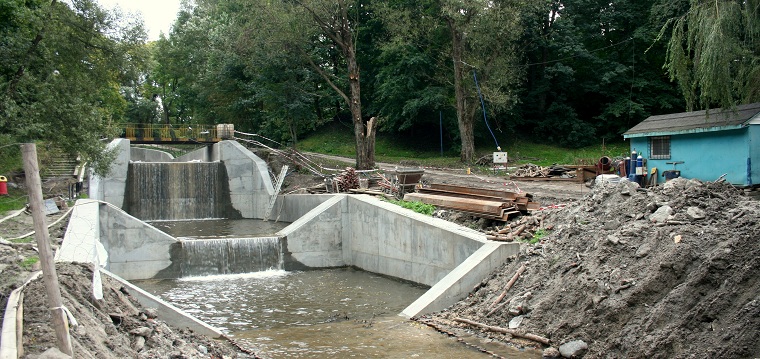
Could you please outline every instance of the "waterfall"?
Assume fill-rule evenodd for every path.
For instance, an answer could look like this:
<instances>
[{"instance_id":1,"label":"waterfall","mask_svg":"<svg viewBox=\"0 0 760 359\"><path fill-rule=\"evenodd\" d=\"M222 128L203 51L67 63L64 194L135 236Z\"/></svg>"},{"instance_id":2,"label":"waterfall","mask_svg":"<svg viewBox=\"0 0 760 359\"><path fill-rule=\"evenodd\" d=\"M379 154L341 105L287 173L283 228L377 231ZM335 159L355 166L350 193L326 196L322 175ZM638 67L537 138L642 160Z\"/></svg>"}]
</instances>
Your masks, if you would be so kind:
<instances>
[{"instance_id":1,"label":"waterfall","mask_svg":"<svg viewBox=\"0 0 760 359\"><path fill-rule=\"evenodd\" d=\"M139 162L129 164L127 179L124 209L133 216L143 220L201 219L209 218L235 218L235 212L231 205L225 166L220 162Z\"/></svg>"},{"instance_id":2,"label":"waterfall","mask_svg":"<svg viewBox=\"0 0 760 359\"><path fill-rule=\"evenodd\" d=\"M256 272L271 269L283 269L283 262L282 247L280 239L276 237L261 237L257 238L235 238L195 240L182 240L183 256L181 267L181 276L201 276L225 274L234 274Z\"/></svg>"}]
</instances>

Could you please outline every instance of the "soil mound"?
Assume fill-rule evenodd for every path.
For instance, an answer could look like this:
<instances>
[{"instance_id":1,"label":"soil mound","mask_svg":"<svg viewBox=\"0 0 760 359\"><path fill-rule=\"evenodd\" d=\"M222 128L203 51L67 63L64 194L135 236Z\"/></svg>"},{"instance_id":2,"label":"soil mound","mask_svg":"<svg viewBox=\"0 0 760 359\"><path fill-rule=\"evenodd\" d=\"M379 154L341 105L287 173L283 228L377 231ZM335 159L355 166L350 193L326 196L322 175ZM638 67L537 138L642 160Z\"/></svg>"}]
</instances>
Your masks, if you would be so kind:
<instances>
[{"instance_id":1,"label":"soil mound","mask_svg":"<svg viewBox=\"0 0 760 359\"><path fill-rule=\"evenodd\" d=\"M523 255L506 263L473 291L469 297L442 312L417 319L451 333L476 330L453 320L459 317L492 326L504 327L520 325L517 330L548 337L554 347L580 339L589 345L585 357L600 358L683 358L687 357L736 358L756 356L760 349L760 247L757 241L760 236L760 202L748 199L738 190L728 184L676 179L654 189L644 190L629 182L596 186L593 191L576 204L566 208L547 211L544 226L549 234L538 244L524 246ZM523 264L527 267L502 301L508 303L500 307L493 304L508 282ZM510 341L508 334L484 333L492 339Z\"/></svg>"},{"instance_id":2,"label":"soil mound","mask_svg":"<svg viewBox=\"0 0 760 359\"><path fill-rule=\"evenodd\" d=\"M155 310L142 308L117 281L102 275L104 300L93 300L92 280L93 273L90 265L74 263L57 263L56 267L64 306L71 312L78 325L72 326L70 330L75 358L252 358L256 356L243 353L227 341L218 341L194 333L188 329L178 329L170 327L159 319ZM24 331L23 336L26 358L36 358L38 354L56 346L54 333L45 292L44 283L41 279L30 283L24 292L29 294L24 296ZM31 295L38 292L42 295Z\"/></svg>"}]
</instances>

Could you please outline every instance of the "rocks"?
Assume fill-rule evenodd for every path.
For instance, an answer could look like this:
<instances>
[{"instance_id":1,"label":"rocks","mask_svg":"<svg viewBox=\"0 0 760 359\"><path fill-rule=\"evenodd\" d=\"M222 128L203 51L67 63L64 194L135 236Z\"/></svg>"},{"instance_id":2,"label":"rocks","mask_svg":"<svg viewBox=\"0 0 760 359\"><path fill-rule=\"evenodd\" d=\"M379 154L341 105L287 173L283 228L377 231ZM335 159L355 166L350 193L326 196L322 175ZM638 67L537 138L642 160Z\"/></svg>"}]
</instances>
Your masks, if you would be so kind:
<instances>
[{"instance_id":1,"label":"rocks","mask_svg":"<svg viewBox=\"0 0 760 359\"><path fill-rule=\"evenodd\" d=\"M649 218L651 222L658 223L665 223L669 219L673 212L672 208L668 205L663 205L656 210Z\"/></svg>"},{"instance_id":2,"label":"rocks","mask_svg":"<svg viewBox=\"0 0 760 359\"><path fill-rule=\"evenodd\" d=\"M561 355L558 349L554 347L550 347L545 349L544 349L542 353L542 359L556 359L561 358Z\"/></svg>"},{"instance_id":3,"label":"rocks","mask_svg":"<svg viewBox=\"0 0 760 359\"><path fill-rule=\"evenodd\" d=\"M618 245L616 244L620 243L620 238L616 236L611 234L612 235L608 235L606 239L607 241L608 242L614 245Z\"/></svg>"},{"instance_id":4,"label":"rocks","mask_svg":"<svg viewBox=\"0 0 760 359\"><path fill-rule=\"evenodd\" d=\"M643 243L645 244L640 245L637 250L636 249L635 255L637 258L641 258L645 257L649 254L651 250L651 246L647 243Z\"/></svg>"},{"instance_id":5,"label":"rocks","mask_svg":"<svg viewBox=\"0 0 760 359\"><path fill-rule=\"evenodd\" d=\"M706 218L706 214L705 211L698 207L696 207L692 206L692 207L687 208L686 215L692 220L700 220Z\"/></svg>"},{"instance_id":6,"label":"rocks","mask_svg":"<svg viewBox=\"0 0 760 359\"><path fill-rule=\"evenodd\" d=\"M588 349L588 345L582 340L574 340L561 345L559 348L559 351L562 357L567 358L581 358L585 353Z\"/></svg>"},{"instance_id":7,"label":"rocks","mask_svg":"<svg viewBox=\"0 0 760 359\"><path fill-rule=\"evenodd\" d=\"M520 325L525 317L521 315L519 316L517 316L511 319L508 325L508 328L511 329L517 329Z\"/></svg>"},{"instance_id":8,"label":"rocks","mask_svg":"<svg viewBox=\"0 0 760 359\"><path fill-rule=\"evenodd\" d=\"M139 327L130 331L130 334L143 337L148 337L152 334L153 330L151 328L145 327Z\"/></svg>"}]
</instances>

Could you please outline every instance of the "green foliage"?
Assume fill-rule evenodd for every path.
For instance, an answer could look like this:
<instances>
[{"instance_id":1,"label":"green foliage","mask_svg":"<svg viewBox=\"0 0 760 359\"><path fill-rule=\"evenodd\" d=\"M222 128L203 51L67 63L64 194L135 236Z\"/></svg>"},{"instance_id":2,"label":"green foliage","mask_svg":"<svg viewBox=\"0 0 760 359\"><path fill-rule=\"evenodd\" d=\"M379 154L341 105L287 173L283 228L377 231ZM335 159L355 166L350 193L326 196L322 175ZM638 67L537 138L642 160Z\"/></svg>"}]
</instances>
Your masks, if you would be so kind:
<instances>
[{"instance_id":1,"label":"green foliage","mask_svg":"<svg viewBox=\"0 0 760 359\"><path fill-rule=\"evenodd\" d=\"M432 205L417 201L407 201L401 200L385 199L389 202L418 213L430 216L436 211L436 207Z\"/></svg>"},{"instance_id":2,"label":"green foliage","mask_svg":"<svg viewBox=\"0 0 760 359\"><path fill-rule=\"evenodd\" d=\"M103 11L93 0L82 0L73 2L3 1L0 8L4 20L0 32L4 44L0 48L0 133L4 134L2 140L11 143L43 141L55 144L66 152L79 155L94 166L97 173L105 172L113 156L104 151L106 142L99 140L115 136L113 122L125 109L120 87L137 81L143 58L139 50L146 35L141 25L117 20L117 15Z\"/></svg>"},{"instance_id":3,"label":"green foliage","mask_svg":"<svg viewBox=\"0 0 760 359\"><path fill-rule=\"evenodd\" d=\"M551 232L549 231L548 231L543 228L539 228L528 242L530 244L535 244L539 242Z\"/></svg>"},{"instance_id":4,"label":"green foliage","mask_svg":"<svg viewBox=\"0 0 760 359\"><path fill-rule=\"evenodd\" d=\"M690 109L695 107L710 108L715 104L729 109L738 104L760 101L760 39L760 0L740 1L719 0L721 1L690 0L685 7L685 2L679 2L680 8L664 2L658 9L662 15L671 16L660 31L660 38L670 29L670 36L667 46L666 68L672 80L677 81Z\"/></svg>"}]
</instances>

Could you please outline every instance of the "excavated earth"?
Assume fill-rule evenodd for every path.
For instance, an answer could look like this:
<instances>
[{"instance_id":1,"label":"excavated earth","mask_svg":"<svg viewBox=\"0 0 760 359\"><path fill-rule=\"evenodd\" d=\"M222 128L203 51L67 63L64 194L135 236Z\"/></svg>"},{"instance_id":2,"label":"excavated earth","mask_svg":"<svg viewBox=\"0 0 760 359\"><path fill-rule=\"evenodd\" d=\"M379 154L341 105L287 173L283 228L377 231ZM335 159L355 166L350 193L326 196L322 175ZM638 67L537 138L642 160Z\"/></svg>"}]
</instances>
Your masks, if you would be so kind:
<instances>
[{"instance_id":1,"label":"excavated earth","mask_svg":"<svg viewBox=\"0 0 760 359\"><path fill-rule=\"evenodd\" d=\"M742 192L727 184L676 179L654 189L645 190L632 183L598 185L582 199L564 208L540 211L545 236L536 244L524 244L521 256L506 262L471 292L469 297L441 312L415 319L452 335L477 334L488 340L504 341L517 345L545 348L545 357L559 356L563 344L582 341L589 348L569 354L589 358L756 358L760 353L760 239L760 202L745 197ZM521 332L542 336L551 340L551 348L531 341L479 329L456 320L462 318L495 327L515 327ZM499 305L493 304L523 264L525 269Z\"/></svg>"}]
</instances>

